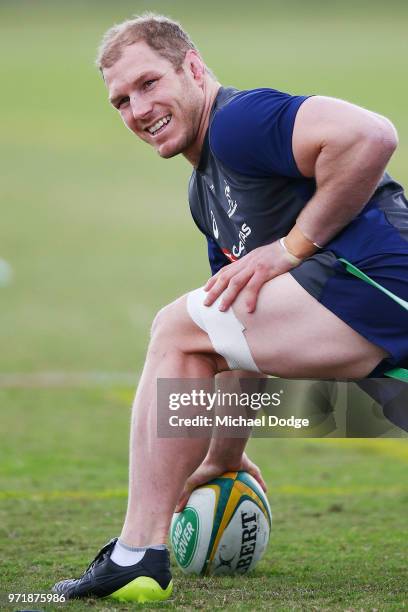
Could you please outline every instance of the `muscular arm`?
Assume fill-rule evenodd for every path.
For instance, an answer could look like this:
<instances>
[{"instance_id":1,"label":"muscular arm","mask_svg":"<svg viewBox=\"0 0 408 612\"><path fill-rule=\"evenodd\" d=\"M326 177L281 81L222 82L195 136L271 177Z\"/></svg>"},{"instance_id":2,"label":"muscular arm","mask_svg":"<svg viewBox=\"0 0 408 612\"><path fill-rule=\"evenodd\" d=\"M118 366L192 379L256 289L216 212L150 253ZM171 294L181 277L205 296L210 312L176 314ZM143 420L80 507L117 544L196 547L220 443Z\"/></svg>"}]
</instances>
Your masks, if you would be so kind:
<instances>
[{"instance_id":1,"label":"muscular arm","mask_svg":"<svg viewBox=\"0 0 408 612\"><path fill-rule=\"evenodd\" d=\"M294 127L292 144L294 156L298 167L302 174L309 177L315 177L317 188L315 194L297 218L297 225L306 237L323 246L357 215L372 195L397 144L397 135L394 127L387 119L369 111L340 100L323 97L312 97L305 101L298 111Z\"/></svg>"},{"instance_id":2,"label":"muscular arm","mask_svg":"<svg viewBox=\"0 0 408 612\"><path fill-rule=\"evenodd\" d=\"M282 244L278 241L258 248L221 270L208 281L205 288L208 292L205 304L210 306L222 292L220 310L227 310L240 292L244 294L247 312L254 312L260 288L269 280L286 272L317 251L315 244L323 246L351 221L360 211L371 197L397 144L396 130L387 119L369 111L340 100L316 96L305 100L298 110L293 130L292 141L293 155L299 170L305 177L315 177L317 190L298 217L295 225L284 239Z\"/></svg>"},{"instance_id":3,"label":"muscular arm","mask_svg":"<svg viewBox=\"0 0 408 612\"><path fill-rule=\"evenodd\" d=\"M241 427L240 432L241 437L228 437L228 427L215 429L206 457L203 462L187 480L177 505L176 512L182 511L193 489L229 471L243 470L249 472L258 482L265 491L266 486L259 468L248 458L244 452L248 439L251 433L251 428ZM256 373L236 370L219 373L216 378L216 387L223 393L240 394L242 391L240 378L253 379L253 390L263 388L263 380L268 377ZM217 406L215 413L219 416L231 415L236 416L242 412L238 406L230 407Z\"/></svg>"}]
</instances>

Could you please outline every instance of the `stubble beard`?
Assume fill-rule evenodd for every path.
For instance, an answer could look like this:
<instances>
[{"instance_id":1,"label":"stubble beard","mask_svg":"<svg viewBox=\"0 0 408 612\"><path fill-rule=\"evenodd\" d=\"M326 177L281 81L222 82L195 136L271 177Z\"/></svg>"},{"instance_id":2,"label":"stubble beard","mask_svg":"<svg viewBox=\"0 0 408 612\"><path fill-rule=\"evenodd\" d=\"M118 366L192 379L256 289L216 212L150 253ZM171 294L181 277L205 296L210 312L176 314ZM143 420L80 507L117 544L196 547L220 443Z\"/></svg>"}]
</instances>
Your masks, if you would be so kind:
<instances>
[{"instance_id":1,"label":"stubble beard","mask_svg":"<svg viewBox=\"0 0 408 612\"><path fill-rule=\"evenodd\" d=\"M190 143L190 139L188 134L186 134L181 142L177 143L174 147L170 148L168 151L160 152L160 149L157 149L157 152L160 157L164 159L169 159L183 153L184 150L188 147Z\"/></svg>"},{"instance_id":2,"label":"stubble beard","mask_svg":"<svg viewBox=\"0 0 408 612\"><path fill-rule=\"evenodd\" d=\"M164 159L169 159L175 156L183 153L191 147L197 139L199 130L201 110L199 100L196 96L190 95L188 104L183 117L177 118L185 127L185 132L180 142L175 145L175 147L164 153L157 151L160 157Z\"/></svg>"}]
</instances>

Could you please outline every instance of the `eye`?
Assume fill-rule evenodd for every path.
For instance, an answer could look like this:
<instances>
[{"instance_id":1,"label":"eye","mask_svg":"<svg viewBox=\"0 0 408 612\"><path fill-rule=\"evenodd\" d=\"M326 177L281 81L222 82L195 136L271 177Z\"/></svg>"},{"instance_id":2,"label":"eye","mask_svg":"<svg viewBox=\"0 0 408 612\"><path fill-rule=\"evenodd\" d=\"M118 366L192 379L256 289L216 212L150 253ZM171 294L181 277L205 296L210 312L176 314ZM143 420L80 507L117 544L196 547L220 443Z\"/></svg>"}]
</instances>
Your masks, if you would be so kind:
<instances>
[{"instance_id":1,"label":"eye","mask_svg":"<svg viewBox=\"0 0 408 612\"><path fill-rule=\"evenodd\" d=\"M156 81L158 79L149 79L151 80L146 80L143 84L143 89L150 89Z\"/></svg>"},{"instance_id":2,"label":"eye","mask_svg":"<svg viewBox=\"0 0 408 612\"><path fill-rule=\"evenodd\" d=\"M129 98L130 97L126 96L122 98L121 98L115 105L118 110L119 110L124 107L123 106L129 102Z\"/></svg>"}]
</instances>

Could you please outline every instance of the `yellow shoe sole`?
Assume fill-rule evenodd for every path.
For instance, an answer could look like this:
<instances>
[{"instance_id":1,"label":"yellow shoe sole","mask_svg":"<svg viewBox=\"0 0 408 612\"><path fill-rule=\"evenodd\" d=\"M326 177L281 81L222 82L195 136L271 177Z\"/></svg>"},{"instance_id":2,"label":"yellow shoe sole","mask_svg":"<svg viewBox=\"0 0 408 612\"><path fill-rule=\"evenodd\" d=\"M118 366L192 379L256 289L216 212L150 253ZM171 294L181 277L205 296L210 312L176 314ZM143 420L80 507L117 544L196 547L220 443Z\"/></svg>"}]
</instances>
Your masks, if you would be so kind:
<instances>
[{"instance_id":1,"label":"yellow shoe sole","mask_svg":"<svg viewBox=\"0 0 408 612\"><path fill-rule=\"evenodd\" d=\"M171 596L173 588L173 583L172 579L166 589L162 589L158 583L153 578L141 576L135 579L110 595L109 598L112 598L120 602L135 602L142 603L156 601L162 601L167 599Z\"/></svg>"}]
</instances>

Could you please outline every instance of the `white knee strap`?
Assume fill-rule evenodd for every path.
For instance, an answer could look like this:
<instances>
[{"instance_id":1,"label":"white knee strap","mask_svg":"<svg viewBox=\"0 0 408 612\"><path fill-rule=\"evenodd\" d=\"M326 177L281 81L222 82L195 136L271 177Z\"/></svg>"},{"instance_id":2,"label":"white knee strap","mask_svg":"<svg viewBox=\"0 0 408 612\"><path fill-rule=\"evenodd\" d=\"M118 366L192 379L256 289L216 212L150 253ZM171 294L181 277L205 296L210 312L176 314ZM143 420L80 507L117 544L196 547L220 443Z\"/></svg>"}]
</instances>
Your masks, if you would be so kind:
<instances>
[{"instance_id":1,"label":"white knee strap","mask_svg":"<svg viewBox=\"0 0 408 612\"><path fill-rule=\"evenodd\" d=\"M189 293L187 300L187 309L189 314L195 323L208 334L215 351L219 354L224 357L228 365L231 370L240 369L251 371L260 372L253 359L246 338L244 334L245 328L235 315L231 307L225 312L220 311L218 307L222 297L221 295L211 306L204 306L204 301L207 296L207 294L202 287Z\"/></svg>"}]
</instances>

